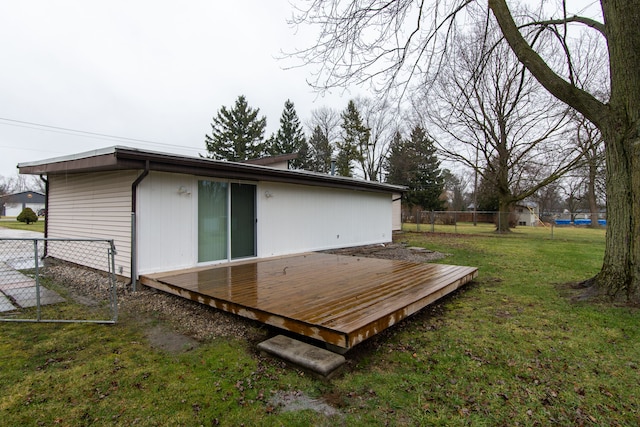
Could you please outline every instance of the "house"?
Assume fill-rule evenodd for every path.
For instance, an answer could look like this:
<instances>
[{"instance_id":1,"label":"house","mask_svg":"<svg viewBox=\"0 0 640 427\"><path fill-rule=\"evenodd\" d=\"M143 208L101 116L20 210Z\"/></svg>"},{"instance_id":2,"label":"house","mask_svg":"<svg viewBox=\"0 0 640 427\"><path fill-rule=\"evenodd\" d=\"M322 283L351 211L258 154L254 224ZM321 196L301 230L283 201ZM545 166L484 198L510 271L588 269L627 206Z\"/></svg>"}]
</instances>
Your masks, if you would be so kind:
<instances>
[{"instance_id":1,"label":"house","mask_svg":"<svg viewBox=\"0 0 640 427\"><path fill-rule=\"evenodd\" d=\"M47 193L47 209L46 236L60 238L95 238L114 239L116 248L115 269L119 275L137 280L138 275L223 263L245 258L258 259L328 249L391 242L393 227L399 228L399 199L404 187L303 171L295 171L256 164L219 161L117 146L68 156L18 164L20 174L46 175Z\"/></svg>"},{"instance_id":2,"label":"house","mask_svg":"<svg viewBox=\"0 0 640 427\"><path fill-rule=\"evenodd\" d=\"M36 213L45 208L45 195L38 192L27 191L6 195L0 197L0 216L16 217L26 208L31 208Z\"/></svg>"},{"instance_id":3,"label":"house","mask_svg":"<svg viewBox=\"0 0 640 427\"><path fill-rule=\"evenodd\" d=\"M528 202L524 201L526 202L521 202L515 205L514 210L516 216L517 226L536 226L540 223L538 205L532 202Z\"/></svg>"}]
</instances>

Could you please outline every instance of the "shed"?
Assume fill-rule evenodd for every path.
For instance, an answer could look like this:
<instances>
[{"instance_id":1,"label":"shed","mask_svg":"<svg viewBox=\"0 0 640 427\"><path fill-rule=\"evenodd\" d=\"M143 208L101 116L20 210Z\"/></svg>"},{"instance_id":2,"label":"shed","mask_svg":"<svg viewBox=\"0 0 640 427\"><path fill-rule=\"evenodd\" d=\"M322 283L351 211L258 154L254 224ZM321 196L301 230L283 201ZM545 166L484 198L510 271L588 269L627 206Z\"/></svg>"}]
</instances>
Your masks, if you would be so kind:
<instances>
[{"instance_id":1,"label":"shed","mask_svg":"<svg viewBox=\"0 0 640 427\"><path fill-rule=\"evenodd\" d=\"M36 213L45 207L45 195L41 193L32 191L27 191L1 196L0 197L0 216L5 216L16 217L26 208L31 208Z\"/></svg>"},{"instance_id":2,"label":"shed","mask_svg":"<svg viewBox=\"0 0 640 427\"><path fill-rule=\"evenodd\" d=\"M139 275L229 262L241 259L258 259L305 252L391 242L398 201L404 187L304 171L286 170L258 164L228 162L117 146L73 155L18 164L20 174L47 175L47 237L66 238L114 238L117 250L116 273L137 280Z\"/></svg>"}]
</instances>

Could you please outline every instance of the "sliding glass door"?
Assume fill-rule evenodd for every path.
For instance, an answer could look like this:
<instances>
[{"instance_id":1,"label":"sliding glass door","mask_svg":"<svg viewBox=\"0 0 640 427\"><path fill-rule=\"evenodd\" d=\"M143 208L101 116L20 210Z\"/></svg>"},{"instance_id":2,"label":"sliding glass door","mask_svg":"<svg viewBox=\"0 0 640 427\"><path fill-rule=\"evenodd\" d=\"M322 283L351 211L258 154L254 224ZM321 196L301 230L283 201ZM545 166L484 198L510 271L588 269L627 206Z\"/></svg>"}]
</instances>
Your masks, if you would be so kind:
<instances>
[{"instance_id":1,"label":"sliding glass door","mask_svg":"<svg viewBox=\"0 0 640 427\"><path fill-rule=\"evenodd\" d=\"M256 186L251 184L243 184L201 180L198 183L198 262L205 262L225 260L256 256Z\"/></svg>"},{"instance_id":2,"label":"sliding glass door","mask_svg":"<svg viewBox=\"0 0 640 427\"><path fill-rule=\"evenodd\" d=\"M234 184L231 184L231 258L233 259L256 256L256 235L255 231L256 225L256 186L248 184Z\"/></svg>"}]
</instances>

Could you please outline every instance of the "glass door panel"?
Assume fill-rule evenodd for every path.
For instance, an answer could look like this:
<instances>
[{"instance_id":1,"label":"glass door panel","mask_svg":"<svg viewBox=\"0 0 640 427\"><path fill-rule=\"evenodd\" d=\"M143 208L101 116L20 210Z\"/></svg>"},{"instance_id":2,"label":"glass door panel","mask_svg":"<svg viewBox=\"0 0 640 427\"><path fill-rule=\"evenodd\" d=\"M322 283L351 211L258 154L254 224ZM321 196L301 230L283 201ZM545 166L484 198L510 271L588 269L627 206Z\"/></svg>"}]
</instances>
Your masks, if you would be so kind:
<instances>
[{"instance_id":1,"label":"glass door panel","mask_svg":"<svg viewBox=\"0 0 640 427\"><path fill-rule=\"evenodd\" d=\"M233 259L256 256L256 186L251 184L241 184L233 183L231 186L231 258Z\"/></svg>"},{"instance_id":2,"label":"glass door panel","mask_svg":"<svg viewBox=\"0 0 640 427\"><path fill-rule=\"evenodd\" d=\"M198 262L204 262L220 260L228 259L228 183L224 182L204 181L198 181Z\"/></svg>"}]
</instances>

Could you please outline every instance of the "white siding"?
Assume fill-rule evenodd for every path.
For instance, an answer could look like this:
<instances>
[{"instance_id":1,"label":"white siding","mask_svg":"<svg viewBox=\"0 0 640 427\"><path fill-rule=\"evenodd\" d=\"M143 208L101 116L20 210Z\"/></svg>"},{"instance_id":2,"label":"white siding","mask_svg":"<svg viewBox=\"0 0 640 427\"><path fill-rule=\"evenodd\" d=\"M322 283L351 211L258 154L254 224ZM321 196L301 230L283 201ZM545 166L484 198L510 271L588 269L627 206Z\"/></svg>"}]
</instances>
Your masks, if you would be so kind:
<instances>
[{"instance_id":1,"label":"white siding","mask_svg":"<svg viewBox=\"0 0 640 427\"><path fill-rule=\"evenodd\" d=\"M139 172L132 171L109 172L85 174L55 175L49 176L49 203L47 207L48 236L52 238L81 238L114 239L117 253L115 258L116 272L130 278L131 242L131 186Z\"/></svg>"},{"instance_id":2,"label":"white siding","mask_svg":"<svg viewBox=\"0 0 640 427\"><path fill-rule=\"evenodd\" d=\"M257 257L265 257L366 244L391 242L392 220L392 199L390 194L278 183L260 182L257 186ZM49 237L114 239L117 251L115 271L130 278L131 248L131 185L142 171L123 171L50 177L50 193L48 217ZM137 269L142 274L197 266L197 176L152 172L138 185L137 204Z\"/></svg>"},{"instance_id":3,"label":"white siding","mask_svg":"<svg viewBox=\"0 0 640 427\"><path fill-rule=\"evenodd\" d=\"M396 194L392 194L392 231L399 231L402 229L401 206L401 201L402 195L398 193L394 193Z\"/></svg>"},{"instance_id":4,"label":"white siding","mask_svg":"<svg viewBox=\"0 0 640 427\"><path fill-rule=\"evenodd\" d=\"M258 185L257 194L258 224L258 257L264 257L367 244L391 242L392 214L390 193L380 193L344 190L309 186L269 183L262 182Z\"/></svg>"},{"instance_id":5,"label":"white siding","mask_svg":"<svg viewBox=\"0 0 640 427\"><path fill-rule=\"evenodd\" d=\"M197 261L197 231L196 227L197 213L197 180L194 176L152 172L141 182L138 188L137 232L138 240L138 273L145 274L161 271L165 271L194 266Z\"/></svg>"}]
</instances>

